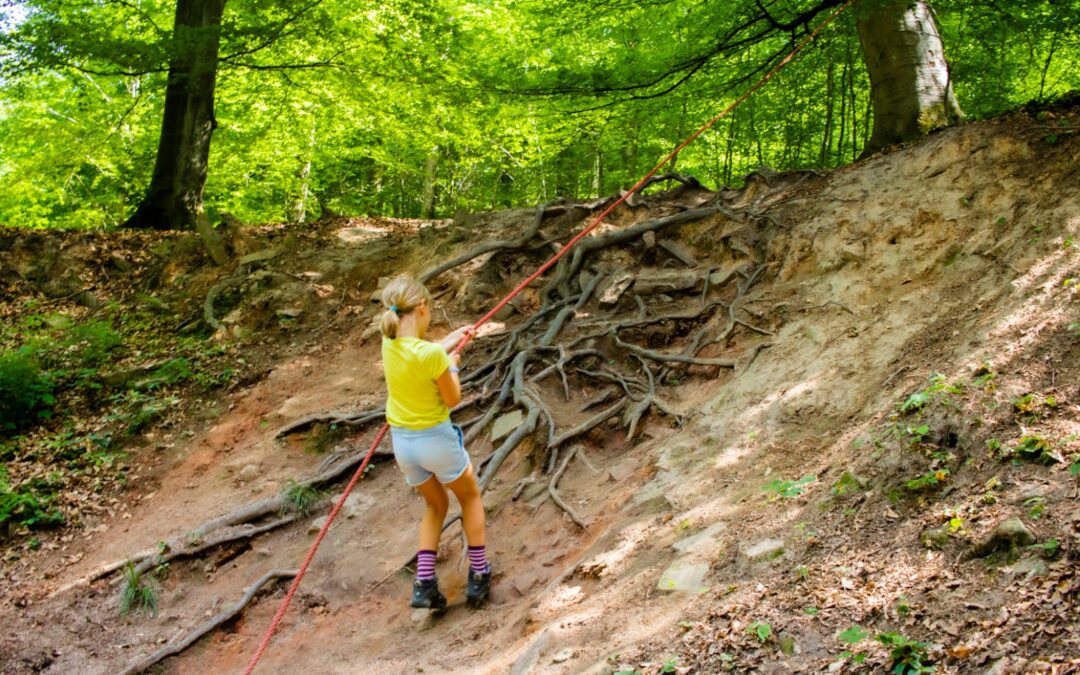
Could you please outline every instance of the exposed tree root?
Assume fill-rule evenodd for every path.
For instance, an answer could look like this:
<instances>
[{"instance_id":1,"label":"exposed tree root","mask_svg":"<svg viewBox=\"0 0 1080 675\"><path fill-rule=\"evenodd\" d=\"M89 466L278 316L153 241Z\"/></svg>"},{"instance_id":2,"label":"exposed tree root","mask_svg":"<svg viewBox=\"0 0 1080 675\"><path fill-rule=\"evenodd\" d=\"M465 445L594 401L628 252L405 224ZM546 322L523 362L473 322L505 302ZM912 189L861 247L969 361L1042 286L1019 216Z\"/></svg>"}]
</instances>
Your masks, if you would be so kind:
<instances>
[{"instance_id":1,"label":"exposed tree root","mask_svg":"<svg viewBox=\"0 0 1080 675\"><path fill-rule=\"evenodd\" d=\"M143 672L164 659L182 652L201 638L239 615L254 598L259 591L269 582L285 578L293 578L299 570L289 570L275 569L265 574L248 587L246 591L239 601L200 625L186 636L165 646L153 653L141 659L121 673L124 675L135 675Z\"/></svg>"},{"instance_id":2,"label":"exposed tree root","mask_svg":"<svg viewBox=\"0 0 1080 675\"><path fill-rule=\"evenodd\" d=\"M560 508L580 527L585 530L588 530L588 526L566 502L561 497L556 488L557 484L570 462L576 454L578 449L575 447L570 450L565 457L557 470L552 476L548 484L547 491L553 502Z\"/></svg>"},{"instance_id":3,"label":"exposed tree root","mask_svg":"<svg viewBox=\"0 0 1080 675\"><path fill-rule=\"evenodd\" d=\"M127 558L102 565L90 573L51 592L49 598L58 595L77 587L85 586L115 573L130 563L135 565L138 572L145 572L163 563L182 558L194 557L225 544L248 539L292 523L311 511L300 513L291 510L284 494L253 502L204 523L194 530L164 542L155 547L143 550ZM359 453L324 469L311 479L298 483L299 486L317 488L334 482L344 475L349 473L363 461L363 453ZM383 449L375 455L389 455L389 450ZM258 522L272 516L278 517L266 522Z\"/></svg>"}]
</instances>

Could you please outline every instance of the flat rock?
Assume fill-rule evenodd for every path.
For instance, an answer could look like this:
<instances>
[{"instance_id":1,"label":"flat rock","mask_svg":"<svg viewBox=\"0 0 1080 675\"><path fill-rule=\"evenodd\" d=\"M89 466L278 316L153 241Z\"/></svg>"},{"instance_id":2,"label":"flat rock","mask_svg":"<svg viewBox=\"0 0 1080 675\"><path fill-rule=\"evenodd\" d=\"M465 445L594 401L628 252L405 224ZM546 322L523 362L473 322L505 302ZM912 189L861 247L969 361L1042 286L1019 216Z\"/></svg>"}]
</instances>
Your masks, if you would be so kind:
<instances>
[{"instance_id":1,"label":"flat rock","mask_svg":"<svg viewBox=\"0 0 1080 675\"><path fill-rule=\"evenodd\" d=\"M704 583L704 578L708 572L709 564L702 562L689 562L681 560L677 560L663 572L657 584L657 589L666 592L685 592L698 593L704 591L707 587Z\"/></svg>"},{"instance_id":2,"label":"flat rock","mask_svg":"<svg viewBox=\"0 0 1080 675\"><path fill-rule=\"evenodd\" d=\"M328 516L323 516L316 519L311 522L308 529L308 534L314 534L318 533L327 522Z\"/></svg>"},{"instance_id":3,"label":"flat rock","mask_svg":"<svg viewBox=\"0 0 1080 675\"><path fill-rule=\"evenodd\" d=\"M525 419L523 412L518 408L497 418L493 424L491 437L493 442L507 436L516 429L521 426Z\"/></svg>"},{"instance_id":4,"label":"flat rock","mask_svg":"<svg viewBox=\"0 0 1080 675\"><path fill-rule=\"evenodd\" d=\"M1010 550L1035 543L1036 538L1022 521L1018 518L1010 518L997 525L983 541L973 548L970 557L985 557L997 552Z\"/></svg>"},{"instance_id":5,"label":"flat rock","mask_svg":"<svg viewBox=\"0 0 1080 675\"><path fill-rule=\"evenodd\" d=\"M717 287L722 287L735 276L735 269L730 269L726 270L719 270L712 272L709 276L709 280L710 286Z\"/></svg>"},{"instance_id":6,"label":"flat rock","mask_svg":"<svg viewBox=\"0 0 1080 675\"><path fill-rule=\"evenodd\" d=\"M342 506L341 512L346 518L351 519L359 516L363 516L366 511L374 505L374 499L367 495L356 494L355 492L350 494Z\"/></svg>"},{"instance_id":7,"label":"flat rock","mask_svg":"<svg viewBox=\"0 0 1080 675\"><path fill-rule=\"evenodd\" d=\"M566 662L574 656L574 650L570 648L565 648L553 656L552 663L557 664Z\"/></svg>"},{"instance_id":8,"label":"flat rock","mask_svg":"<svg viewBox=\"0 0 1080 675\"><path fill-rule=\"evenodd\" d=\"M771 559L783 554L784 550L784 541L781 539L765 539L748 546L742 549L742 553L749 561L757 561Z\"/></svg>"},{"instance_id":9,"label":"flat rock","mask_svg":"<svg viewBox=\"0 0 1080 675\"><path fill-rule=\"evenodd\" d=\"M611 480L616 482L620 482L632 475L639 468L639 462L635 458L627 457L614 465L608 469L608 474Z\"/></svg>"},{"instance_id":10,"label":"flat rock","mask_svg":"<svg viewBox=\"0 0 1080 675\"><path fill-rule=\"evenodd\" d=\"M1010 574L1020 576L1024 576L1025 580L1029 580L1046 575L1048 571L1048 565L1044 560L1037 558L1025 558L1006 568L1006 571Z\"/></svg>"},{"instance_id":11,"label":"flat rock","mask_svg":"<svg viewBox=\"0 0 1080 675\"><path fill-rule=\"evenodd\" d=\"M723 521L718 521L700 532L673 543L672 547L681 553L700 553L715 549L717 541L716 536L727 528L727 523Z\"/></svg>"},{"instance_id":12,"label":"flat rock","mask_svg":"<svg viewBox=\"0 0 1080 675\"><path fill-rule=\"evenodd\" d=\"M250 481L258 477L260 471L257 465L249 464L242 468L238 475L239 479L243 481Z\"/></svg>"},{"instance_id":13,"label":"flat rock","mask_svg":"<svg viewBox=\"0 0 1080 675\"><path fill-rule=\"evenodd\" d=\"M635 292L642 295L665 293L695 288L701 280L701 276L696 270L670 270L642 269L634 281L633 287Z\"/></svg>"},{"instance_id":14,"label":"flat rock","mask_svg":"<svg viewBox=\"0 0 1080 675\"><path fill-rule=\"evenodd\" d=\"M602 305L615 305L634 281L634 276L626 272L622 272L613 277L600 294L598 302Z\"/></svg>"},{"instance_id":15,"label":"flat rock","mask_svg":"<svg viewBox=\"0 0 1080 675\"><path fill-rule=\"evenodd\" d=\"M510 675L526 675L535 672L542 652L549 644L551 637L549 631L543 630L540 634L529 647L518 656L510 670Z\"/></svg>"},{"instance_id":16,"label":"flat rock","mask_svg":"<svg viewBox=\"0 0 1080 675\"><path fill-rule=\"evenodd\" d=\"M690 267L696 267L698 262L691 252L685 245L678 241L670 239L664 239L659 242L659 245L674 257L684 264Z\"/></svg>"}]
</instances>

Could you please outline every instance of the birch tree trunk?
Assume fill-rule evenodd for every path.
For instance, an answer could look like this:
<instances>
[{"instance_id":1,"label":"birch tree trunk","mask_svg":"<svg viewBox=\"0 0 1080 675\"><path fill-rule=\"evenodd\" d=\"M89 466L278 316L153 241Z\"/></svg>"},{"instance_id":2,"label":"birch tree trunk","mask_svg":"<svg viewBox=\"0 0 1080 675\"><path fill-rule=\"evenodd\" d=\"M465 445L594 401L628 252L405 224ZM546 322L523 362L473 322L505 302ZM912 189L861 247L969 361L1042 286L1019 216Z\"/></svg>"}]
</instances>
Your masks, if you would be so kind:
<instances>
[{"instance_id":1,"label":"birch tree trunk","mask_svg":"<svg viewBox=\"0 0 1080 675\"><path fill-rule=\"evenodd\" d=\"M170 64L165 96L163 120L153 175L145 197L123 226L133 228L166 230L177 229L193 229L202 207L203 190L206 178L211 135L216 125L214 114L214 93L218 63L222 16L226 0L177 0Z\"/></svg>"},{"instance_id":2,"label":"birch tree trunk","mask_svg":"<svg viewBox=\"0 0 1080 675\"><path fill-rule=\"evenodd\" d=\"M864 157L890 145L914 139L934 129L955 123L962 114L952 89L948 66L943 51L943 45L931 10L926 2L905 2L889 3L858 19L856 23L871 84L871 96L874 112L873 131L862 153Z\"/></svg>"}]
</instances>

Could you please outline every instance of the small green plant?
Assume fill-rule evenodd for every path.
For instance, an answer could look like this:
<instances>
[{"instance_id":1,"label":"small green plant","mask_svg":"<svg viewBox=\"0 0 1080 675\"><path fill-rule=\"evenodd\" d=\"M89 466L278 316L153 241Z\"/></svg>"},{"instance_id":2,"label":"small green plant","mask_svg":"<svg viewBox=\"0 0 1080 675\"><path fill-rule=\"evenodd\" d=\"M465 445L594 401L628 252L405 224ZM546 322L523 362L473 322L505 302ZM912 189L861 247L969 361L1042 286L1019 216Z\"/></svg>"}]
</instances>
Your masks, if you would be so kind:
<instances>
[{"instance_id":1,"label":"small green plant","mask_svg":"<svg viewBox=\"0 0 1080 675\"><path fill-rule=\"evenodd\" d=\"M924 390L910 395L900 406L900 412L905 414L920 411L930 402L931 398L930 394Z\"/></svg>"},{"instance_id":2,"label":"small green plant","mask_svg":"<svg viewBox=\"0 0 1080 675\"><path fill-rule=\"evenodd\" d=\"M659 672L662 673L673 673L677 672L678 668L678 664L677 659L673 657L665 660Z\"/></svg>"},{"instance_id":3,"label":"small green plant","mask_svg":"<svg viewBox=\"0 0 1080 675\"><path fill-rule=\"evenodd\" d=\"M819 608L812 606L808 606L803 609L803 613L809 616L817 616L820 612Z\"/></svg>"},{"instance_id":4,"label":"small green plant","mask_svg":"<svg viewBox=\"0 0 1080 675\"><path fill-rule=\"evenodd\" d=\"M13 486L7 482L7 472L3 465L0 465L0 541L5 537L9 524L34 529L59 525L65 521L60 510L49 508L51 497L41 495L33 483Z\"/></svg>"},{"instance_id":5,"label":"small green plant","mask_svg":"<svg viewBox=\"0 0 1080 675\"><path fill-rule=\"evenodd\" d=\"M1021 460L1048 465L1064 461L1053 449L1053 444L1044 437L1037 435L1029 435L1021 438L1017 445L1009 454Z\"/></svg>"},{"instance_id":6,"label":"small green plant","mask_svg":"<svg viewBox=\"0 0 1080 675\"><path fill-rule=\"evenodd\" d=\"M928 644L910 639L898 633L890 632L878 634L875 639L890 649L891 671L894 675L919 675L925 673L935 672L936 668L929 662Z\"/></svg>"},{"instance_id":7,"label":"small green plant","mask_svg":"<svg viewBox=\"0 0 1080 675\"><path fill-rule=\"evenodd\" d=\"M973 382L976 386L981 387L986 391L992 391L995 387L994 381L997 375L992 369L991 365L987 362L983 362L975 369Z\"/></svg>"},{"instance_id":8,"label":"small green plant","mask_svg":"<svg viewBox=\"0 0 1080 675\"><path fill-rule=\"evenodd\" d=\"M1029 393L1022 396L1010 399L1010 402L1018 419L1029 422L1039 421L1047 412L1046 408L1052 410L1057 407L1057 403L1053 396L1044 399L1033 393Z\"/></svg>"},{"instance_id":9,"label":"small green plant","mask_svg":"<svg viewBox=\"0 0 1080 675\"><path fill-rule=\"evenodd\" d=\"M965 386L961 383L949 383L944 375L940 373L933 373L930 378L928 386L924 389L911 395L900 404L899 409L901 414L909 415L920 412L932 401L951 395L958 395L963 393Z\"/></svg>"},{"instance_id":10,"label":"small green plant","mask_svg":"<svg viewBox=\"0 0 1080 675\"><path fill-rule=\"evenodd\" d=\"M909 436L909 446L916 449L922 445L924 440L930 431L929 425L923 424L918 426L908 425L905 429L906 434Z\"/></svg>"},{"instance_id":11,"label":"small green plant","mask_svg":"<svg viewBox=\"0 0 1080 675\"><path fill-rule=\"evenodd\" d=\"M808 566L804 565L799 565L794 569L795 575L797 580L802 581L809 579L809 570Z\"/></svg>"},{"instance_id":12,"label":"small green plant","mask_svg":"<svg viewBox=\"0 0 1080 675\"><path fill-rule=\"evenodd\" d=\"M125 568L124 573L125 584L120 599L120 614L125 617L130 611L157 616L157 599L155 591L130 561Z\"/></svg>"},{"instance_id":13,"label":"small green plant","mask_svg":"<svg viewBox=\"0 0 1080 675\"><path fill-rule=\"evenodd\" d=\"M141 389L152 390L181 383L193 377L195 373L188 359L180 357L169 360L154 370L149 377L139 383L137 387Z\"/></svg>"},{"instance_id":14,"label":"small green plant","mask_svg":"<svg viewBox=\"0 0 1080 675\"><path fill-rule=\"evenodd\" d=\"M817 481L816 475L808 475L794 481L777 479L772 481L766 486L765 491L771 493L773 498L787 499L799 496L805 491L805 486Z\"/></svg>"},{"instance_id":15,"label":"small green plant","mask_svg":"<svg viewBox=\"0 0 1080 675\"><path fill-rule=\"evenodd\" d=\"M1067 325L1067 330L1072 333L1074 337L1080 337L1080 322L1073 322Z\"/></svg>"},{"instance_id":16,"label":"small green plant","mask_svg":"<svg viewBox=\"0 0 1080 675\"><path fill-rule=\"evenodd\" d=\"M862 489L860 482L849 472L845 471L841 475L839 479L832 484L831 491L834 496L842 497L858 491Z\"/></svg>"},{"instance_id":17,"label":"small green plant","mask_svg":"<svg viewBox=\"0 0 1080 675\"><path fill-rule=\"evenodd\" d=\"M948 480L950 473L948 469L942 468L927 473L923 475L905 482L906 489L913 492L925 491L933 489Z\"/></svg>"},{"instance_id":18,"label":"small green plant","mask_svg":"<svg viewBox=\"0 0 1080 675\"><path fill-rule=\"evenodd\" d=\"M1045 497L1037 496L1025 500L1024 504L1028 509L1028 515L1033 519L1040 519L1045 514L1046 508Z\"/></svg>"},{"instance_id":19,"label":"small green plant","mask_svg":"<svg viewBox=\"0 0 1080 675\"><path fill-rule=\"evenodd\" d=\"M859 626L855 625L837 635L837 639L846 644L852 647L862 641L869 636L869 633ZM855 664L861 664L866 658L866 654L849 649L841 653L837 659L845 659L850 658Z\"/></svg>"},{"instance_id":20,"label":"small green plant","mask_svg":"<svg viewBox=\"0 0 1080 675\"><path fill-rule=\"evenodd\" d=\"M0 434L13 432L26 425L28 421L47 419L52 415L54 381L52 376L41 368L29 348L24 347L17 350L0 353Z\"/></svg>"},{"instance_id":21,"label":"small green plant","mask_svg":"<svg viewBox=\"0 0 1080 675\"><path fill-rule=\"evenodd\" d=\"M322 497L324 493L316 488L290 480L283 494L284 509L288 511L295 512L303 514L309 512Z\"/></svg>"},{"instance_id":22,"label":"small green plant","mask_svg":"<svg viewBox=\"0 0 1080 675\"><path fill-rule=\"evenodd\" d=\"M1028 547L1030 549L1037 552L1043 557L1047 559L1055 559L1060 552L1060 542L1055 538L1053 538L1042 544L1035 544Z\"/></svg>"},{"instance_id":23,"label":"small green plant","mask_svg":"<svg viewBox=\"0 0 1080 675\"><path fill-rule=\"evenodd\" d=\"M898 615L902 617L905 617L911 613L911 607L906 598L902 596L897 600L895 608Z\"/></svg>"},{"instance_id":24,"label":"small green plant","mask_svg":"<svg viewBox=\"0 0 1080 675\"><path fill-rule=\"evenodd\" d=\"M747 626L747 632L756 637L762 643L766 643L772 634L772 628L769 623L762 621L756 621Z\"/></svg>"}]
</instances>

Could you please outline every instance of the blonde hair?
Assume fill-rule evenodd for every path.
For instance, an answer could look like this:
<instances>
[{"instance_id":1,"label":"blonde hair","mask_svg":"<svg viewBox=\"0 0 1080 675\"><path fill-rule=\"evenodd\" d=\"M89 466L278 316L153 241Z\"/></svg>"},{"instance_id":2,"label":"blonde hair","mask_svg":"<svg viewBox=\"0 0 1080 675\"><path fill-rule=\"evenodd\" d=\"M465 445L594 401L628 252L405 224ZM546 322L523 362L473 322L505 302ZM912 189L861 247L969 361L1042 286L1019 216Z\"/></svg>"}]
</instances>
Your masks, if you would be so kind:
<instances>
[{"instance_id":1,"label":"blonde hair","mask_svg":"<svg viewBox=\"0 0 1080 675\"><path fill-rule=\"evenodd\" d=\"M430 295L428 291L419 281L408 275L401 275L389 282L382 292L381 299L386 310L381 320L380 327L383 335L391 339L396 339L400 322L400 316L412 311L425 300L430 301Z\"/></svg>"}]
</instances>

